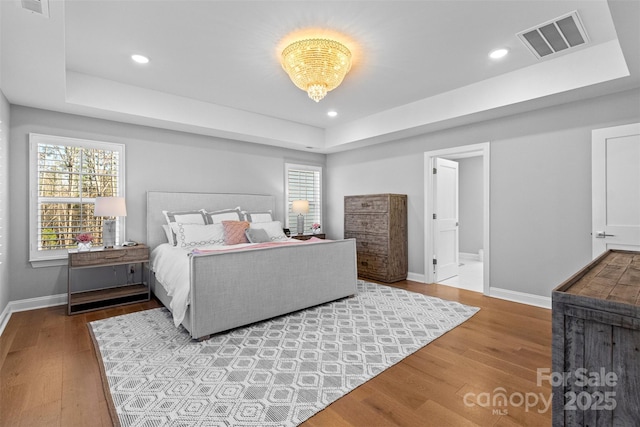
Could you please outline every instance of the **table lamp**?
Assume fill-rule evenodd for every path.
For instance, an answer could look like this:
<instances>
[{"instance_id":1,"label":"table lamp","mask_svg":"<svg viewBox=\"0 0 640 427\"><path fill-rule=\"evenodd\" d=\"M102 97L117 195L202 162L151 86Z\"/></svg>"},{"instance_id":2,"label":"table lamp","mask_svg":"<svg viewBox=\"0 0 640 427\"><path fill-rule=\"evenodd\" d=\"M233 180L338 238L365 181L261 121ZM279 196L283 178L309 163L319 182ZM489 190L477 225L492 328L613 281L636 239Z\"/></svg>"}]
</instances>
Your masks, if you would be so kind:
<instances>
[{"instance_id":1,"label":"table lamp","mask_svg":"<svg viewBox=\"0 0 640 427\"><path fill-rule=\"evenodd\" d=\"M297 234L304 234L304 214L309 212L309 200L296 200L292 202L292 212L298 214L297 221Z\"/></svg>"},{"instance_id":2,"label":"table lamp","mask_svg":"<svg viewBox=\"0 0 640 427\"><path fill-rule=\"evenodd\" d=\"M127 216L125 200L124 197L97 197L95 201L94 212L95 216L105 217L109 218L103 220L103 243L105 248L112 248L115 246L116 236L116 221L113 217Z\"/></svg>"}]
</instances>

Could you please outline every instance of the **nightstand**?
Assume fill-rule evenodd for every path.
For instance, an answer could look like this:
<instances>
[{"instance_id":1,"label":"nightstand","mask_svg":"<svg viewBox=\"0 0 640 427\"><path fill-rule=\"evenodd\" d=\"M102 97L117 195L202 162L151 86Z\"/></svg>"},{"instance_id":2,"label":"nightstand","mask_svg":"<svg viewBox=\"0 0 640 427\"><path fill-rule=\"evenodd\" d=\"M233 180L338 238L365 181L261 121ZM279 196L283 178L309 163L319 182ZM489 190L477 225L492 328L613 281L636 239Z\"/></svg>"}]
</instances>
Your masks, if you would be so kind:
<instances>
[{"instance_id":1,"label":"nightstand","mask_svg":"<svg viewBox=\"0 0 640 427\"><path fill-rule=\"evenodd\" d=\"M148 278L147 265L149 261L149 248L143 244L131 247L119 247L86 251L70 250L68 254L68 314L72 314L137 302L148 301L150 297L150 290ZM91 290L77 291L73 289L72 277L78 270L112 266L121 266L128 265L126 273L127 279L131 276L134 283L118 284L109 287ZM138 266L139 281L135 281L136 275L136 266Z\"/></svg>"},{"instance_id":2,"label":"nightstand","mask_svg":"<svg viewBox=\"0 0 640 427\"><path fill-rule=\"evenodd\" d=\"M314 234L308 233L310 234L293 234L289 237L299 240L307 240L313 237L314 237L321 239L325 239L327 234L323 233Z\"/></svg>"}]
</instances>

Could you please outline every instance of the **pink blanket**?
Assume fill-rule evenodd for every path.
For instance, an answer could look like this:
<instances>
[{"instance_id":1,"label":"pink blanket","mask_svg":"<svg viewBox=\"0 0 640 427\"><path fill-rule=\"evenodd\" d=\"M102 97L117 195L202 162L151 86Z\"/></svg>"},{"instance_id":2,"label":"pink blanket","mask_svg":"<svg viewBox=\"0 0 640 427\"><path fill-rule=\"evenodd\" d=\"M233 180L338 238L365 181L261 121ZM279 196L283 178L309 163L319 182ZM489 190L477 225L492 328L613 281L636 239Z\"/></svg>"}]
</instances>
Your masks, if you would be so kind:
<instances>
[{"instance_id":1,"label":"pink blanket","mask_svg":"<svg viewBox=\"0 0 640 427\"><path fill-rule=\"evenodd\" d=\"M196 248L191 251L191 255L201 255L215 253L221 253L239 250L249 250L281 246L284 245L296 244L317 243L330 241L324 239L320 239L316 237L312 237L307 240L302 240L292 239L285 241L259 243L246 246L241 246L237 247L233 246L225 246L218 249L202 249Z\"/></svg>"}]
</instances>

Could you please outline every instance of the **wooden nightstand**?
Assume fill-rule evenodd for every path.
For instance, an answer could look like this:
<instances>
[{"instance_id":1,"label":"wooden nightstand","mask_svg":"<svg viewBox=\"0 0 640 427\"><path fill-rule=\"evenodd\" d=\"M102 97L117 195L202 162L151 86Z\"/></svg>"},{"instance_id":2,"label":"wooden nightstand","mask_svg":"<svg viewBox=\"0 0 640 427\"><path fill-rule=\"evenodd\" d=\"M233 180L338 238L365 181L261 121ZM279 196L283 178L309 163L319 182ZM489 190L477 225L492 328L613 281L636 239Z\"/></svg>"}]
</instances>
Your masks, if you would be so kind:
<instances>
[{"instance_id":1,"label":"wooden nightstand","mask_svg":"<svg viewBox=\"0 0 640 427\"><path fill-rule=\"evenodd\" d=\"M315 237L321 239L325 239L327 234L323 233L313 234L309 233L311 234L293 234L289 237L300 240L307 240L313 237Z\"/></svg>"},{"instance_id":2,"label":"wooden nightstand","mask_svg":"<svg viewBox=\"0 0 640 427\"><path fill-rule=\"evenodd\" d=\"M79 252L71 249L68 254L68 314L74 314L114 306L150 300L150 291L147 267L149 260L149 248L143 244L131 247L120 247ZM98 289L82 291L74 291L72 284L72 276L76 270L123 265L131 265L132 272L126 271L127 279L131 273L132 283L136 277L136 265L138 265L138 273L140 280L134 283L119 284L109 287Z\"/></svg>"}]
</instances>

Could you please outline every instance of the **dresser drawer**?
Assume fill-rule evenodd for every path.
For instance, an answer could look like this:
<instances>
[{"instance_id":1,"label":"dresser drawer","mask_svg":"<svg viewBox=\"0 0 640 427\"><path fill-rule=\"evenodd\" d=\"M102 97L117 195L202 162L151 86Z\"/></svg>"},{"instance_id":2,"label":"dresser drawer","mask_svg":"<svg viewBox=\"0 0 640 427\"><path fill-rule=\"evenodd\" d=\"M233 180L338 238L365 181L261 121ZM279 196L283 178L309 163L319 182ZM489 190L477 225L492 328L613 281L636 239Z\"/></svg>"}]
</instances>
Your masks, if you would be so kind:
<instances>
[{"instance_id":1,"label":"dresser drawer","mask_svg":"<svg viewBox=\"0 0 640 427\"><path fill-rule=\"evenodd\" d=\"M345 232L345 239L352 238L356 240L356 249L358 253L386 254L388 251L388 243L389 243L387 235L377 235L353 232Z\"/></svg>"},{"instance_id":2,"label":"dresser drawer","mask_svg":"<svg viewBox=\"0 0 640 427\"><path fill-rule=\"evenodd\" d=\"M389 212L389 195L370 195L368 196L349 196L345 197L345 213L364 213Z\"/></svg>"},{"instance_id":3,"label":"dresser drawer","mask_svg":"<svg viewBox=\"0 0 640 427\"><path fill-rule=\"evenodd\" d=\"M374 278L379 278L383 279L387 277L388 261L388 257L373 254L359 253L357 255L357 267L359 275Z\"/></svg>"},{"instance_id":4,"label":"dresser drawer","mask_svg":"<svg viewBox=\"0 0 640 427\"><path fill-rule=\"evenodd\" d=\"M387 234L389 226L389 217L385 214L354 214L345 216L345 232L361 232L372 233Z\"/></svg>"},{"instance_id":5,"label":"dresser drawer","mask_svg":"<svg viewBox=\"0 0 640 427\"><path fill-rule=\"evenodd\" d=\"M149 252L147 246L141 245L138 247L130 247L122 249L109 249L98 251L78 252L69 254L69 261L70 267L82 267L86 266L99 265L127 263L135 263L149 260Z\"/></svg>"}]
</instances>

